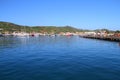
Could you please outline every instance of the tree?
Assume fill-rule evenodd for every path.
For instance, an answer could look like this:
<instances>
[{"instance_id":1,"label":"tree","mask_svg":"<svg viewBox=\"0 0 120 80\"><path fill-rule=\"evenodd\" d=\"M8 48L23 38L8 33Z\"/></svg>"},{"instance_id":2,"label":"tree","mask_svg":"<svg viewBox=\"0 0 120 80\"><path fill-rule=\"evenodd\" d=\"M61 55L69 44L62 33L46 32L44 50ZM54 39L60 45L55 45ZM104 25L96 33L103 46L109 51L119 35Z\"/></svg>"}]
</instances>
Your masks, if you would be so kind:
<instances>
[{"instance_id":1,"label":"tree","mask_svg":"<svg viewBox=\"0 0 120 80\"><path fill-rule=\"evenodd\" d=\"M120 30L116 30L115 33L120 33Z\"/></svg>"}]
</instances>

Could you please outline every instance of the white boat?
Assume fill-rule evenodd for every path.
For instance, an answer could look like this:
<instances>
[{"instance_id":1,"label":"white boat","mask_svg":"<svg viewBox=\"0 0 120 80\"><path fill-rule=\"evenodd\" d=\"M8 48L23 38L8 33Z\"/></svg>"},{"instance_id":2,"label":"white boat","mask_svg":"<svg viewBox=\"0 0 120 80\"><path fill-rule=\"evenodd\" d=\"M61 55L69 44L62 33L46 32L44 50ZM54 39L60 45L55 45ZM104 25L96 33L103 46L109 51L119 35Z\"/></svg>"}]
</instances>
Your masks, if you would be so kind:
<instances>
[{"instance_id":1,"label":"white boat","mask_svg":"<svg viewBox=\"0 0 120 80\"><path fill-rule=\"evenodd\" d=\"M14 33L11 35L15 36L20 37L25 37L29 36L29 34L24 32L19 32L21 33Z\"/></svg>"}]
</instances>

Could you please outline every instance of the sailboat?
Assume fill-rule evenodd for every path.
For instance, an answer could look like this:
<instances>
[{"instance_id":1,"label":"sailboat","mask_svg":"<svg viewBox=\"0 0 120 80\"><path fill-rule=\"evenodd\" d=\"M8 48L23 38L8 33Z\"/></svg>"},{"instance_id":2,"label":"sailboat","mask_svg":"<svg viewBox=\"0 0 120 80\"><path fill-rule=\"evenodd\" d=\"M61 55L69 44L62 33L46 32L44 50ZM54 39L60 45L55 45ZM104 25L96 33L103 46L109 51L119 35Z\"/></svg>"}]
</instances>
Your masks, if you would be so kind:
<instances>
[{"instance_id":1,"label":"sailboat","mask_svg":"<svg viewBox=\"0 0 120 80\"><path fill-rule=\"evenodd\" d=\"M29 35L29 33L26 33L26 30L24 25L24 32L21 28L21 32L16 32L18 33L14 32L13 35L13 36L22 37L28 37Z\"/></svg>"}]
</instances>

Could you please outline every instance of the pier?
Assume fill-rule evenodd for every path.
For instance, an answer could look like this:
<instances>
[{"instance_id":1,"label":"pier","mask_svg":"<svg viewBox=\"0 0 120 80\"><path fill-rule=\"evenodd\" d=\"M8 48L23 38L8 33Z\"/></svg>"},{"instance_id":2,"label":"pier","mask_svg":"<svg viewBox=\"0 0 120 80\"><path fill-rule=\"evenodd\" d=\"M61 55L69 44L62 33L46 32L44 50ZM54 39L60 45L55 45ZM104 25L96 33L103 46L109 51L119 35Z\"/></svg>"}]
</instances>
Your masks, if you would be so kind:
<instances>
[{"instance_id":1,"label":"pier","mask_svg":"<svg viewBox=\"0 0 120 80\"><path fill-rule=\"evenodd\" d=\"M84 35L80 35L80 37L93 39L97 39L102 40L111 41L120 42L120 37L112 36L91 36L93 35L90 36L86 35L82 36Z\"/></svg>"}]
</instances>

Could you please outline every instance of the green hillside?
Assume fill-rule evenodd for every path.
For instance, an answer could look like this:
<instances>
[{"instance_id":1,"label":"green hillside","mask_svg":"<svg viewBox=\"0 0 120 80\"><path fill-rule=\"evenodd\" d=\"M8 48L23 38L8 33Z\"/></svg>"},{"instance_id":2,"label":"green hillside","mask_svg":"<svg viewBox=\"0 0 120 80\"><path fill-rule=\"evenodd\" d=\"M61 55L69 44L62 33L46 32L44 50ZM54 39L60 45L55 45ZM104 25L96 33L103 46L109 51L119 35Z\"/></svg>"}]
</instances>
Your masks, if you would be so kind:
<instances>
[{"instance_id":1,"label":"green hillside","mask_svg":"<svg viewBox=\"0 0 120 80\"><path fill-rule=\"evenodd\" d=\"M48 33L53 33L68 32L78 32L93 31L97 32L102 31L107 31L109 33L115 33L113 32L118 33L120 33L120 30L112 31L113 30L103 29L89 30L78 29L70 26L60 26L62 27L54 26L26 26L15 24L13 23L0 21L0 32L3 33L8 32L6 33L19 32L28 32L28 33L32 32L45 33L45 32Z\"/></svg>"},{"instance_id":2,"label":"green hillside","mask_svg":"<svg viewBox=\"0 0 120 80\"><path fill-rule=\"evenodd\" d=\"M33 27L29 26L25 26L19 25L13 23L5 22L0 22L0 29L2 33L7 32L11 33L16 31L17 32L23 32L21 31L28 32L41 32L41 33L45 32L50 33L54 33L67 32L78 32L82 31L82 30L74 28L75 27L67 26L60 27L54 26L31 26Z\"/></svg>"}]
</instances>

